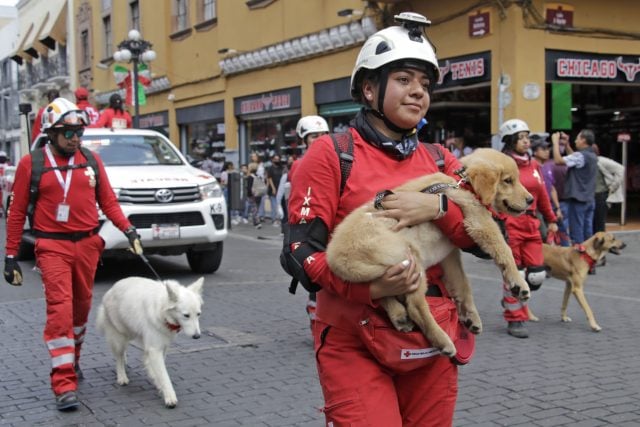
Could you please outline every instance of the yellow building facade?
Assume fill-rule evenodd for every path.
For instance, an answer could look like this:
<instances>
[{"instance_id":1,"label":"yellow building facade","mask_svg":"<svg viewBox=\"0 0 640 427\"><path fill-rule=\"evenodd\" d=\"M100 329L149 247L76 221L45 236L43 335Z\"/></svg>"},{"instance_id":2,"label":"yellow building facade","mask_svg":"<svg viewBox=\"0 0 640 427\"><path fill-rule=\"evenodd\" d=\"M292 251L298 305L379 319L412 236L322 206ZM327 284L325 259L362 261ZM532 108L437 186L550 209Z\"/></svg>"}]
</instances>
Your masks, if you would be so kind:
<instances>
[{"instance_id":1,"label":"yellow building facade","mask_svg":"<svg viewBox=\"0 0 640 427\"><path fill-rule=\"evenodd\" d=\"M640 35L636 28L640 18L640 8L635 0L550 2L535 0L529 2L454 0L443 2L412 1L300 0L151 0L129 1L82 0L75 2L76 55L78 59L78 84L92 89L96 99L104 103L110 93L118 89L113 73L113 52L136 24L144 39L152 42L157 58L150 65L153 83L148 89L147 104L140 107L141 127L153 127L165 131L183 151L196 157L211 153L244 164L251 153L293 155L301 153L295 134L295 124L301 115L320 114L327 118L333 130L343 129L358 108L349 98L349 80L354 62L364 37L392 23L394 14L408 10L423 14L433 22L427 34L436 47L443 79L436 88L428 116L430 140L444 142L456 133L472 137L474 145L490 145L502 121L516 117L526 120L533 131L564 130L575 133L584 127L593 127L607 155L622 161L622 145L617 142L621 134L629 133L632 142L625 148L630 174L637 174L639 153L633 142L640 138L640 117L635 107L640 101L639 83ZM640 192L640 178L634 178L628 190ZM551 99L557 88L565 90L559 103Z\"/></svg>"}]
</instances>

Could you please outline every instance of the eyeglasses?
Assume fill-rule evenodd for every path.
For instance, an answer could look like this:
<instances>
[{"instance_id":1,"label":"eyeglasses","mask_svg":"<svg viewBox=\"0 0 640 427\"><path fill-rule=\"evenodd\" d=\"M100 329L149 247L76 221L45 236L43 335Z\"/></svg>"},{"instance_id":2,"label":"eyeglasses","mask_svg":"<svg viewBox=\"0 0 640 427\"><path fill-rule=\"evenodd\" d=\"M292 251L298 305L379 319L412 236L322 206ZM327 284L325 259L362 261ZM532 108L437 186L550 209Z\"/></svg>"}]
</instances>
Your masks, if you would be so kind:
<instances>
[{"instance_id":1,"label":"eyeglasses","mask_svg":"<svg viewBox=\"0 0 640 427\"><path fill-rule=\"evenodd\" d=\"M79 138L83 136L85 128L78 128L76 129L64 129L62 132L63 136L67 139L72 139L75 134Z\"/></svg>"}]
</instances>

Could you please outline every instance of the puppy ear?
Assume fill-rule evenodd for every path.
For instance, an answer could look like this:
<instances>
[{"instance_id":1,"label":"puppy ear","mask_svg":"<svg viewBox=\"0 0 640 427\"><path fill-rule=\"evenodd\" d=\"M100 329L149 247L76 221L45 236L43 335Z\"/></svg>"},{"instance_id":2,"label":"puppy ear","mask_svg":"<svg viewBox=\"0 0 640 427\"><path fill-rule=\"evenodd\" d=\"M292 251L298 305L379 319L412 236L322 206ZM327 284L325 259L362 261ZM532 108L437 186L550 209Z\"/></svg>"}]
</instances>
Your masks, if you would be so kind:
<instances>
[{"instance_id":1,"label":"puppy ear","mask_svg":"<svg viewBox=\"0 0 640 427\"><path fill-rule=\"evenodd\" d=\"M468 166L466 172L470 180L470 182L476 194L480 199L481 203L485 205L493 205L497 193L497 189L499 178L499 173L494 166L486 162L474 162Z\"/></svg>"},{"instance_id":2,"label":"puppy ear","mask_svg":"<svg viewBox=\"0 0 640 427\"><path fill-rule=\"evenodd\" d=\"M164 283L167 290L168 296L169 301L172 303L177 303L177 302L179 298L179 289L176 288L176 286L180 286L173 282L169 281L165 281Z\"/></svg>"},{"instance_id":3,"label":"puppy ear","mask_svg":"<svg viewBox=\"0 0 640 427\"><path fill-rule=\"evenodd\" d=\"M204 277L201 277L198 279L187 288L191 290L200 296L202 296L202 289L204 281Z\"/></svg>"}]
</instances>

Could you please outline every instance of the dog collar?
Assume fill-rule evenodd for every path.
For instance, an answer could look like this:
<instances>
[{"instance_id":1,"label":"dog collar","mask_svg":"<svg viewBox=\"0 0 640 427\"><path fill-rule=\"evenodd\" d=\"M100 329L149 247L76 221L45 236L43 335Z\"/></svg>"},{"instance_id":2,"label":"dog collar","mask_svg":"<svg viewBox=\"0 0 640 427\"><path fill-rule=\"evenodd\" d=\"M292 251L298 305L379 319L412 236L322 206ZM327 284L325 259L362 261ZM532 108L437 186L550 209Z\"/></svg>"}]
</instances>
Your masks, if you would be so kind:
<instances>
[{"instance_id":1,"label":"dog collar","mask_svg":"<svg viewBox=\"0 0 640 427\"><path fill-rule=\"evenodd\" d=\"M165 321L165 324L168 329L174 332L178 332L181 330L181 326L178 324L173 324L168 321Z\"/></svg>"},{"instance_id":2,"label":"dog collar","mask_svg":"<svg viewBox=\"0 0 640 427\"><path fill-rule=\"evenodd\" d=\"M578 252L579 252L581 258L588 264L590 270L591 269L592 269L596 262L596 260L591 257L586 250L586 248L581 244L576 244L572 247Z\"/></svg>"}]
</instances>

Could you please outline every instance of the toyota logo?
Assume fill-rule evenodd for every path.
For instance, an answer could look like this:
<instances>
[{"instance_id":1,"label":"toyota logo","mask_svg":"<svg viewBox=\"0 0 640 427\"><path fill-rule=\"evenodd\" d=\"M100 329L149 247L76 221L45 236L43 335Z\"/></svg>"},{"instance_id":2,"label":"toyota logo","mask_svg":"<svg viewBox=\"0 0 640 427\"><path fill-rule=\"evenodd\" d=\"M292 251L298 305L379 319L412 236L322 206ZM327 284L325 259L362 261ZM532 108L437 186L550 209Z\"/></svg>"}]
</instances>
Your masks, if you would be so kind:
<instances>
[{"instance_id":1,"label":"toyota logo","mask_svg":"<svg viewBox=\"0 0 640 427\"><path fill-rule=\"evenodd\" d=\"M171 190L167 189L159 189L161 190L157 190L154 196L156 200L160 203L168 203L172 201L174 197L174 193Z\"/></svg>"}]
</instances>

